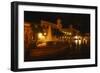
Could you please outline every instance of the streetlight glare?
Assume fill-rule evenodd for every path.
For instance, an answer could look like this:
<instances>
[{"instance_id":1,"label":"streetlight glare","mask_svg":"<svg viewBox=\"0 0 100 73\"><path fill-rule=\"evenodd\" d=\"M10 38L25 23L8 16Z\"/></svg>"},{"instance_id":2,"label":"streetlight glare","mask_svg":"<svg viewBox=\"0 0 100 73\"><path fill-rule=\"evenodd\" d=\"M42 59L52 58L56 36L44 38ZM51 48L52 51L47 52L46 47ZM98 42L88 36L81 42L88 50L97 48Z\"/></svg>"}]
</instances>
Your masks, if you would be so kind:
<instances>
[{"instance_id":1,"label":"streetlight glare","mask_svg":"<svg viewBox=\"0 0 100 73\"><path fill-rule=\"evenodd\" d=\"M78 36L73 37L76 39L78 39Z\"/></svg>"},{"instance_id":2,"label":"streetlight glare","mask_svg":"<svg viewBox=\"0 0 100 73\"><path fill-rule=\"evenodd\" d=\"M44 41L45 40L45 36L41 33L38 33L38 39Z\"/></svg>"},{"instance_id":3,"label":"streetlight glare","mask_svg":"<svg viewBox=\"0 0 100 73\"><path fill-rule=\"evenodd\" d=\"M38 38L42 38L42 33L38 33Z\"/></svg>"}]
</instances>

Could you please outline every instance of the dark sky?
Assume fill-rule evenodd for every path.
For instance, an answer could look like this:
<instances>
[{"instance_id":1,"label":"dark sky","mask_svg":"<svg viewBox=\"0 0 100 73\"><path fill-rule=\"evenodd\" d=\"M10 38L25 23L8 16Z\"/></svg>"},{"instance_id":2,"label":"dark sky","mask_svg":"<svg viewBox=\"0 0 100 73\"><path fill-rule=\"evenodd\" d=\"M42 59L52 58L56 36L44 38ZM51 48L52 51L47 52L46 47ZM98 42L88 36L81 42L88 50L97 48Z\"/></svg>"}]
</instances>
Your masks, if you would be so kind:
<instances>
[{"instance_id":1,"label":"dark sky","mask_svg":"<svg viewBox=\"0 0 100 73\"><path fill-rule=\"evenodd\" d=\"M31 23L36 23L40 24L40 21L43 20L48 21L54 23L56 23L56 21L59 17L61 20L61 22L63 26L63 28L67 28L70 24L72 24L74 28L75 28L82 32L90 32L90 15L88 14L80 14L66 13L57 13L51 12L53 13L49 12L38 12L24 11L24 21L33 22Z\"/></svg>"}]
</instances>

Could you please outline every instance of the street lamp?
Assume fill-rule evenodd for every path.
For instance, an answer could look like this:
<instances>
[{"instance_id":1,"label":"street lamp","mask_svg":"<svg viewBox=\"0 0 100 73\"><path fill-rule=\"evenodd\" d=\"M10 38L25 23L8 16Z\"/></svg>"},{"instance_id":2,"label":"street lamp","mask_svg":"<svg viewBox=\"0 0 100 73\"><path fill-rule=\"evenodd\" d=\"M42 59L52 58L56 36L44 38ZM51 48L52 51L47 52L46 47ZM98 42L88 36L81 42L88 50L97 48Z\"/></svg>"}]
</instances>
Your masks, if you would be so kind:
<instances>
[{"instance_id":1,"label":"street lamp","mask_svg":"<svg viewBox=\"0 0 100 73\"><path fill-rule=\"evenodd\" d=\"M45 36L41 33L38 33L38 38L39 40L43 40L44 41L45 40Z\"/></svg>"}]
</instances>

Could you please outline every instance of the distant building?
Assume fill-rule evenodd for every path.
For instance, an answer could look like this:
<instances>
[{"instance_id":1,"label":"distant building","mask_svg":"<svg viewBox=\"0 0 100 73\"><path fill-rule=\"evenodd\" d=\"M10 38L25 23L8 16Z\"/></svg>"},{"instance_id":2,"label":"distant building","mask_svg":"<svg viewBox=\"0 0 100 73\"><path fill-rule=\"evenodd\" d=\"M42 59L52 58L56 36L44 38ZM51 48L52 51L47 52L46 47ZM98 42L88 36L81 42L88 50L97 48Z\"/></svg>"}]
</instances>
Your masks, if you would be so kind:
<instances>
[{"instance_id":1,"label":"distant building","mask_svg":"<svg viewBox=\"0 0 100 73\"><path fill-rule=\"evenodd\" d=\"M32 29L31 23L26 23L25 21L24 28L24 37L25 47L27 48L33 41L37 43L44 42L45 43L51 41L65 41L69 43L73 43L74 40L76 43L81 43L86 44L90 42L90 34L89 33L85 33L81 35L79 30L76 29L72 26L74 25L69 25L69 27L67 28L62 28L61 20L59 19L58 18L56 23L49 22L47 21L41 20L41 24L38 24L36 27L36 23L33 27Z\"/></svg>"},{"instance_id":2,"label":"distant building","mask_svg":"<svg viewBox=\"0 0 100 73\"><path fill-rule=\"evenodd\" d=\"M64 28L60 30L65 33L67 35L76 35L80 33L80 31L72 27L74 26L70 25L69 24L69 28Z\"/></svg>"},{"instance_id":3,"label":"distant building","mask_svg":"<svg viewBox=\"0 0 100 73\"><path fill-rule=\"evenodd\" d=\"M43 29L44 33L48 34L46 36L46 40L49 41L60 40L64 40L70 37L70 39L72 35L73 36L79 34L79 31L75 29L74 29L72 25L69 26L69 28L62 28L61 20L59 19L57 19L57 23L56 24L46 21L41 20L41 26ZM55 29L59 31L54 31L51 29ZM57 34L53 34L53 32L57 32ZM63 34L61 35L59 37L59 34Z\"/></svg>"}]
</instances>

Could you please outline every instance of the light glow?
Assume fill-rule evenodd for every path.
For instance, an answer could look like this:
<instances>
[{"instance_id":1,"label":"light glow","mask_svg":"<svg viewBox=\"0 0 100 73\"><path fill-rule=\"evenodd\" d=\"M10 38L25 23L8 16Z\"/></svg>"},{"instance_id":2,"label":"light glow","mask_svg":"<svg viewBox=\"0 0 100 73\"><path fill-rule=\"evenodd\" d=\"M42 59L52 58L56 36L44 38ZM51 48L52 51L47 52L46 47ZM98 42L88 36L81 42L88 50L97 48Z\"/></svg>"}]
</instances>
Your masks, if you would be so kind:
<instances>
[{"instance_id":1,"label":"light glow","mask_svg":"<svg viewBox=\"0 0 100 73\"><path fill-rule=\"evenodd\" d=\"M76 39L78 39L78 36L73 37Z\"/></svg>"},{"instance_id":2,"label":"light glow","mask_svg":"<svg viewBox=\"0 0 100 73\"><path fill-rule=\"evenodd\" d=\"M41 40L45 40L45 36L41 33L38 33L38 39Z\"/></svg>"}]
</instances>

